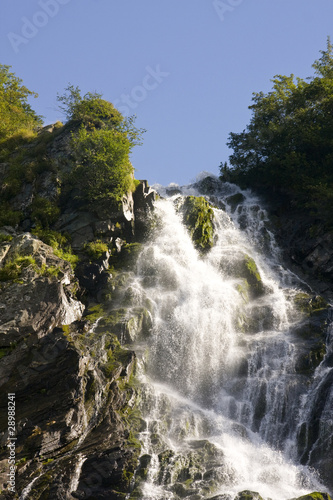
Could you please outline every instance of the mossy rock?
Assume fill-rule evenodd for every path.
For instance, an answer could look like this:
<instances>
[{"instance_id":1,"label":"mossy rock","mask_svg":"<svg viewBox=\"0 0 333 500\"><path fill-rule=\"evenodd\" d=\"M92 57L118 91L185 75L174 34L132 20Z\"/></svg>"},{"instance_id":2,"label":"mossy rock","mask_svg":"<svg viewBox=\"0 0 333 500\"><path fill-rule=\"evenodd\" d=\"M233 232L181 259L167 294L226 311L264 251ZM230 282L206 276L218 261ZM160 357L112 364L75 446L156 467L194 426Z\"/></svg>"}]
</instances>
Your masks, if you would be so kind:
<instances>
[{"instance_id":1,"label":"mossy rock","mask_svg":"<svg viewBox=\"0 0 333 500\"><path fill-rule=\"evenodd\" d=\"M192 239L196 248L201 251L208 251L214 244L214 223L213 225L214 214L213 210L208 202L203 197L187 196L181 208L184 223L188 228Z\"/></svg>"},{"instance_id":2,"label":"mossy rock","mask_svg":"<svg viewBox=\"0 0 333 500\"><path fill-rule=\"evenodd\" d=\"M236 495L235 500L263 500L259 493L248 490L245 490L241 492Z\"/></svg>"},{"instance_id":3,"label":"mossy rock","mask_svg":"<svg viewBox=\"0 0 333 500\"><path fill-rule=\"evenodd\" d=\"M198 490L194 489L191 488L183 483L178 483L178 482L173 485L172 489L177 496L181 498L185 498L193 495L197 493Z\"/></svg>"},{"instance_id":4,"label":"mossy rock","mask_svg":"<svg viewBox=\"0 0 333 500\"><path fill-rule=\"evenodd\" d=\"M319 314L328 308L328 304L324 298L319 295L312 296L307 293L303 292L298 292L294 298L294 302L297 308L302 312L303 312L309 316L311 316Z\"/></svg>"},{"instance_id":5,"label":"mossy rock","mask_svg":"<svg viewBox=\"0 0 333 500\"><path fill-rule=\"evenodd\" d=\"M137 470L136 475L140 477L141 479L146 480L148 474L149 468L151 461L152 458L151 455L147 454L143 455L139 458L139 460L140 464Z\"/></svg>"},{"instance_id":6,"label":"mossy rock","mask_svg":"<svg viewBox=\"0 0 333 500\"><path fill-rule=\"evenodd\" d=\"M253 258L246 254L245 253L242 259L234 269L235 277L243 278L243 284L240 285L239 290L243 297L246 302L248 295L252 298L256 298L262 296L265 292L265 288L262 281L259 271L255 262Z\"/></svg>"},{"instance_id":7,"label":"mossy rock","mask_svg":"<svg viewBox=\"0 0 333 500\"><path fill-rule=\"evenodd\" d=\"M326 493L312 492L314 493L309 494L299 497L296 499L290 499L293 500L331 500L330 494Z\"/></svg>"},{"instance_id":8,"label":"mossy rock","mask_svg":"<svg viewBox=\"0 0 333 500\"><path fill-rule=\"evenodd\" d=\"M312 374L322 361L326 353L326 346L325 342L319 341L313 346L309 352L301 356L298 360L295 367L296 372L301 374L308 375Z\"/></svg>"},{"instance_id":9,"label":"mossy rock","mask_svg":"<svg viewBox=\"0 0 333 500\"><path fill-rule=\"evenodd\" d=\"M137 242L133 242L135 243L131 243L123 245L119 253L113 253L109 260L109 264L116 269L127 270L132 270L133 264L136 260L142 248L142 244Z\"/></svg>"}]
</instances>

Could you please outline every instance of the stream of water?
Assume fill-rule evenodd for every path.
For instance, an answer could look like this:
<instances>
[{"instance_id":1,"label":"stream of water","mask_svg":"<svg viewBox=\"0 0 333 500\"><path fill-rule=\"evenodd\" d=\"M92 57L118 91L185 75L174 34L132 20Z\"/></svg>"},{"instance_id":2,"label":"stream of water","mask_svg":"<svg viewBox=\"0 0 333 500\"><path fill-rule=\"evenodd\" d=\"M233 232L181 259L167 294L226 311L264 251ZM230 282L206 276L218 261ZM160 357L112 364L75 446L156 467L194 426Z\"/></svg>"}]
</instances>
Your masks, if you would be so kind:
<instances>
[{"instance_id":1,"label":"stream of water","mask_svg":"<svg viewBox=\"0 0 333 500\"><path fill-rule=\"evenodd\" d=\"M302 412L306 412L309 400L313 395L302 378L295 375L296 343L293 329L302 319L295 307L293 298L305 284L280 264L280 253L270 229L266 213L253 195L242 192L241 202L235 205L229 197L241 190L226 183L224 192L214 193L214 207L215 246L203 257L194 247L179 210L184 195L199 195L194 187L183 188L182 192L156 202L154 217L156 229L140 255L137 267L136 283L141 303L148 304L153 315L153 331L148 341L135 347L143 353L139 361L139 375L143 385L140 408L146 421L146 428L140 435L143 446L141 461L145 468L142 499L151 500L212 498L217 495L226 500L232 499L242 490L258 491L264 499L285 500L298 497L310 491L326 491L314 471L297 463L295 459L295 440ZM248 298L243 279L239 272L245 257L253 259L261 276L263 291L259 296Z\"/></svg>"}]
</instances>

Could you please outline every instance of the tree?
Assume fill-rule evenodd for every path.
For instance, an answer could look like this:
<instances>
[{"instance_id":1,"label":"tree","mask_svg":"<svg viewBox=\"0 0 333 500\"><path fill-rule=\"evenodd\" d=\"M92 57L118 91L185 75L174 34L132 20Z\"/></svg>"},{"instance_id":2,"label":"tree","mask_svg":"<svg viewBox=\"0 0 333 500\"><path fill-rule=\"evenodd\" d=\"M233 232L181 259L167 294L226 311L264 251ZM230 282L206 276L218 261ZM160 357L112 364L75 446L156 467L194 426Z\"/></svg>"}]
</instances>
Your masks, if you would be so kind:
<instances>
[{"instance_id":1,"label":"tree","mask_svg":"<svg viewBox=\"0 0 333 500\"><path fill-rule=\"evenodd\" d=\"M253 104L248 108L252 110L252 116L249 125L240 133L230 133L228 144L233 150L230 160L231 168L221 170L221 175L230 180L242 184L246 187L281 191L292 199L301 207L309 207L319 214L320 208L318 193L333 191L333 62L333 47L328 37L326 51L321 51L322 57L313 64L317 76L305 81L292 75L288 76L274 76L272 90L266 94L262 92L253 94ZM325 189L316 187L320 180Z\"/></svg>"},{"instance_id":2,"label":"tree","mask_svg":"<svg viewBox=\"0 0 333 500\"><path fill-rule=\"evenodd\" d=\"M101 128L114 129L125 134L130 142L131 148L136 145L141 145L142 136L145 131L144 129L139 129L134 126L135 116L124 118L122 114L114 107L112 103L103 99L101 94L94 92L88 92L82 96L80 88L69 84L62 95L57 94L57 99L60 104L59 108L65 115L68 121L75 120L80 121L87 129Z\"/></svg>"},{"instance_id":3,"label":"tree","mask_svg":"<svg viewBox=\"0 0 333 500\"><path fill-rule=\"evenodd\" d=\"M119 111L109 102L103 99L101 94L90 92L82 96L79 88L69 84L64 95L58 95L58 100L61 104L60 107L69 121L75 121L81 124L77 132L72 133L71 146L76 165L69 177L70 184L78 189L77 198L92 209L107 212L110 206L117 207L121 201L123 195L135 188L134 170L129 157L133 147L141 143L141 137L144 130L134 127L134 117L125 119Z\"/></svg>"},{"instance_id":4,"label":"tree","mask_svg":"<svg viewBox=\"0 0 333 500\"><path fill-rule=\"evenodd\" d=\"M22 84L22 80L16 77L14 73L10 72L10 66L0 64L0 113L1 117L0 128L0 140L6 139L17 132L23 129L33 130L38 126L42 125L42 117L37 115L28 102L29 97L37 98L39 96L34 92L29 90Z\"/></svg>"},{"instance_id":5,"label":"tree","mask_svg":"<svg viewBox=\"0 0 333 500\"><path fill-rule=\"evenodd\" d=\"M72 142L72 148L77 164L73 172L72 177L80 190L79 198L86 203L92 208L107 210L110 205L115 206L121 201L123 195L133 188L133 168L129 160L130 143L124 134L115 130L98 130L88 131L84 128L81 128L77 135L73 135Z\"/></svg>"},{"instance_id":6,"label":"tree","mask_svg":"<svg viewBox=\"0 0 333 500\"><path fill-rule=\"evenodd\" d=\"M327 38L327 47L326 51L320 51L322 55L320 59L315 61L312 66L315 70L315 73L320 76L327 78L333 78L333 46L331 42L329 35Z\"/></svg>"}]
</instances>

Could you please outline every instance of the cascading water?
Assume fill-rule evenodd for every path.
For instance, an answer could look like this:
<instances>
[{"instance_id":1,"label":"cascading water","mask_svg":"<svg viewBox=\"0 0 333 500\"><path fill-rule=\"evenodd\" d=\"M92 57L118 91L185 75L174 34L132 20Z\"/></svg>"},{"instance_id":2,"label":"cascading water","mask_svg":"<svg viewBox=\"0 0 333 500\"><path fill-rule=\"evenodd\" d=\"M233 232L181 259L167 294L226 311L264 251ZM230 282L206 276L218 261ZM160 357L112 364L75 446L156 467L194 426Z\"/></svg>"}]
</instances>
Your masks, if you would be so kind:
<instances>
[{"instance_id":1,"label":"cascading water","mask_svg":"<svg viewBox=\"0 0 333 500\"><path fill-rule=\"evenodd\" d=\"M149 304L153 317L153 330L149 340L143 345L137 345L137 352L143 352L139 365L142 384L141 410L147 426L140 436L143 445L140 474L144 480L139 498L153 500L185 498L193 499L210 498L219 494L225 500L232 499L242 490L258 491L264 499L285 500L316 490L325 490L313 472L291 459L299 422L301 401L306 407L307 389L304 379L295 377L296 350L292 328L301 320L292 300L301 284L297 277L278 264L279 252L268 226L265 211L260 208L257 199L226 183L224 193L214 193L214 202L225 209L214 209L215 245L204 257L197 252L182 221L180 210L184 195L199 195L192 186L168 199L158 200L155 207L155 231L138 259L136 283L138 305ZM245 265L255 266L261 290L251 294L240 271ZM242 202L235 206L231 198L238 193Z\"/></svg>"}]
</instances>

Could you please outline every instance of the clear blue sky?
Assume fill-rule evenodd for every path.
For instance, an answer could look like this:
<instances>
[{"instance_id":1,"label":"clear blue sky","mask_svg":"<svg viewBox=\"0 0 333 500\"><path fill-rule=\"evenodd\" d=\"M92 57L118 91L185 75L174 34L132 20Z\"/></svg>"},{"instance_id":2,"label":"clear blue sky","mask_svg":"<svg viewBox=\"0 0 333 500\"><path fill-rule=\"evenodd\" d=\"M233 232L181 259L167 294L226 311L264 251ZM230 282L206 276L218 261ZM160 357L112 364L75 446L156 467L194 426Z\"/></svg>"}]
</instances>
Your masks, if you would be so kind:
<instances>
[{"instance_id":1,"label":"clear blue sky","mask_svg":"<svg viewBox=\"0 0 333 500\"><path fill-rule=\"evenodd\" d=\"M230 152L226 145L229 132L241 132L249 121L252 92L271 89L270 79L276 74L294 74L304 78L313 74L311 63L320 56L319 51L325 49L327 35L333 36L333 0L48 0L2 0L0 4L0 62L11 66L29 89L37 91L40 97L32 102L34 109L45 117L45 124L64 119L57 109L56 92L62 93L69 82L80 87L83 92L98 91L125 113L137 115L136 125L147 129L142 146L133 151L132 160L138 178L146 178L150 182L186 184L202 170L218 173L219 162L227 160Z\"/></svg>"}]
</instances>

